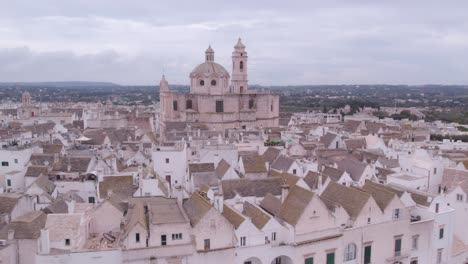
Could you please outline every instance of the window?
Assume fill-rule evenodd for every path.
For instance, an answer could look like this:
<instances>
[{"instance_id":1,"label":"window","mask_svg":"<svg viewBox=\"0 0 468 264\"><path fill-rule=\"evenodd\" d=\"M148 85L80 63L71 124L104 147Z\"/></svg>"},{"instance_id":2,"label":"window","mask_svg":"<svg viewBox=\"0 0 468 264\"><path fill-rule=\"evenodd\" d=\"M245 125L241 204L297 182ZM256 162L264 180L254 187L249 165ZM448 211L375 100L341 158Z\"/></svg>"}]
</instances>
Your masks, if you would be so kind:
<instances>
[{"instance_id":1,"label":"window","mask_svg":"<svg viewBox=\"0 0 468 264\"><path fill-rule=\"evenodd\" d=\"M95 203L95 197L88 197L88 203Z\"/></svg>"},{"instance_id":2,"label":"window","mask_svg":"<svg viewBox=\"0 0 468 264\"><path fill-rule=\"evenodd\" d=\"M216 86L217 83L216 80L212 80L211 82L211 86Z\"/></svg>"},{"instance_id":3,"label":"window","mask_svg":"<svg viewBox=\"0 0 468 264\"><path fill-rule=\"evenodd\" d=\"M199 83L200 86L204 86L204 80L200 80Z\"/></svg>"},{"instance_id":4,"label":"window","mask_svg":"<svg viewBox=\"0 0 468 264\"><path fill-rule=\"evenodd\" d=\"M393 219L395 220L400 218L400 209L398 208L396 209L394 209L393 212Z\"/></svg>"},{"instance_id":5,"label":"window","mask_svg":"<svg viewBox=\"0 0 468 264\"><path fill-rule=\"evenodd\" d=\"M10 187L11 187L11 179L7 179L7 186Z\"/></svg>"},{"instance_id":6,"label":"window","mask_svg":"<svg viewBox=\"0 0 468 264\"><path fill-rule=\"evenodd\" d=\"M167 236L165 235L161 235L161 245L163 246L167 245Z\"/></svg>"},{"instance_id":7,"label":"window","mask_svg":"<svg viewBox=\"0 0 468 264\"><path fill-rule=\"evenodd\" d=\"M401 252L402 240L401 238L397 238L396 240L395 238L394 252L394 256L401 256Z\"/></svg>"},{"instance_id":8,"label":"window","mask_svg":"<svg viewBox=\"0 0 468 264\"><path fill-rule=\"evenodd\" d=\"M204 250L210 250L210 239L204 239Z\"/></svg>"},{"instance_id":9,"label":"window","mask_svg":"<svg viewBox=\"0 0 468 264\"><path fill-rule=\"evenodd\" d=\"M367 220L367 224L371 224L371 218L368 218Z\"/></svg>"},{"instance_id":10,"label":"window","mask_svg":"<svg viewBox=\"0 0 468 264\"><path fill-rule=\"evenodd\" d=\"M2 163L1 161L1 166L9 166L9 163L4 161Z\"/></svg>"},{"instance_id":11,"label":"window","mask_svg":"<svg viewBox=\"0 0 468 264\"><path fill-rule=\"evenodd\" d=\"M412 238L412 250L416 250L418 249L418 245L419 235L414 235Z\"/></svg>"},{"instance_id":12,"label":"window","mask_svg":"<svg viewBox=\"0 0 468 264\"><path fill-rule=\"evenodd\" d=\"M66 246L70 246L71 242L70 239L66 238L68 239L65 239L65 244Z\"/></svg>"},{"instance_id":13,"label":"window","mask_svg":"<svg viewBox=\"0 0 468 264\"><path fill-rule=\"evenodd\" d=\"M173 103L173 110L176 111L178 110L178 106L177 101L174 100Z\"/></svg>"},{"instance_id":14,"label":"window","mask_svg":"<svg viewBox=\"0 0 468 264\"><path fill-rule=\"evenodd\" d=\"M443 239L444 237L444 229L442 226L439 230L439 239Z\"/></svg>"},{"instance_id":15,"label":"window","mask_svg":"<svg viewBox=\"0 0 468 264\"><path fill-rule=\"evenodd\" d=\"M182 233L178 233L176 234L172 234L172 240L181 240L182 238Z\"/></svg>"},{"instance_id":16,"label":"window","mask_svg":"<svg viewBox=\"0 0 468 264\"><path fill-rule=\"evenodd\" d=\"M312 257L308 257L310 258L306 258L304 262L304 264L314 264L314 258Z\"/></svg>"},{"instance_id":17,"label":"window","mask_svg":"<svg viewBox=\"0 0 468 264\"><path fill-rule=\"evenodd\" d=\"M280 257L276 257L275 260L275 264L282 264L282 258Z\"/></svg>"},{"instance_id":18,"label":"window","mask_svg":"<svg viewBox=\"0 0 468 264\"><path fill-rule=\"evenodd\" d=\"M271 112L273 112L273 103L271 103Z\"/></svg>"},{"instance_id":19,"label":"window","mask_svg":"<svg viewBox=\"0 0 468 264\"><path fill-rule=\"evenodd\" d=\"M435 208L435 213L439 213L439 203L436 203Z\"/></svg>"},{"instance_id":20,"label":"window","mask_svg":"<svg viewBox=\"0 0 468 264\"><path fill-rule=\"evenodd\" d=\"M239 65L240 71L243 71L244 66L243 61L240 61L240 67Z\"/></svg>"},{"instance_id":21,"label":"window","mask_svg":"<svg viewBox=\"0 0 468 264\"><path fill-rule=\"evenodd\" d=\"M18 163L18 159L15 158L14 161L15 165L16 164Z\"/></svg>"},{"instance_id":22,"label":"window","mask_svg":"<svg viewBox=\"0 0 468 264\"><path fill-rule=\"evenodd\" d=\"M169 158L166 158L165 160L165 164L166 162L168 165L169 161Z\"/></svg>"},{"instance_id":23,"label":"window","mask_svg":"<svg viewBox=\"0 0 468 264\"><path fill-rule=\"evenodd\" d=\"M437 174L437 168L434 168L433 171L433 175Z\"/></svg>"},{"instance_id":24,"label":"window","mask_svg":"<svg viewBox=\"0 0 468 264\"><path fill-rule=\"evenodd\" d=\"M356 251L357 247L354 243L350 243L345 247L344 256L344 261L348 261L356 259Z\"/></svg>"},{"instance_id":25,"label":"window","mask_svg":"<svg viewBox=\"0 0 468 264\"><path fill-rule=\"evenodd\" d=\"M276 241L276 232L272 232L271 235L271 239L272 241Z\"/></svg>"},{"instance_id":26,"label":"window","mask_svg":"<svg viewBox=\"0 0 468 264\"><path fill-rule=\"evenodd\" d=\"M371 245L367 245L369 246L365 246L364 251L364 264L371 264L371 252L372 248Z\"/></svg>"},{"instance_id":27,"label":"window","mask_svg":"<svg viewBox=\"0 0 468 264\"><path fill-rule=\"evenodd\" d=\"M412 259L410 263L411 264L418 264L418 260L416 259Z\"/></svg>"},{"instance_id":28,"label":"window","mask_svg":"<svg viewBox=\"0 0 468 264\"><path fill-rule=\"evenodd\" d=\"M241 237L240 244L240 246L246 246L246 237Z\"/></svg>"},{"instance_id":29,"label":"window","mask_svg":"<svg viewBox=\"0 0 468 264\"><path fill-rule=\"evenodd\" d=\"M244 90L243 86L240 86L240 93L243 93L243 88Z\"/></svg>"},{"instance_id":30,"label":"window","mask_svg":"<svg viewBox=\"0 0 468 264\"><path fill-rule=\"evenodd\" d=\"M140 241L140 233L136 233L135 235L135 239L136 243L139 243Z\"/></svg>"},{"instance_id":31,"label":"window","mask_svg":"<svg viewBox=\"0 0 468 264\"><path fill-rule=\"evenodd\" d=\"M437 262L435 263L440 264L442 263L442 259L443 249L438 249L437 254Z\"/></svg>"},{"instance_id":32,"label":"window","mask_svg":"<svg viewBox=\"0 0 468 264\"><path fill-rule=\"evenodd\" d=\"M254 101L255 100L251 99L249 101L249 109L253 109L254 107Z\"/></svg>"},{"instance_id":33,"label":"window","mask_svg":"<svg viewBox=\"0 0 468 264\"><path fill-rule=\"evenodd\" d=\"M461 194L457 194L456 196L456 200L459 201L463 201L463 195Z\"/></svg>"},{"instance_id":34,"label":"window","mask_svg":"<svg viewBox=\"0 0 468 264\"><path fill-rule=\"evenodd\" d=\"M335 264L335 253L333 252L329 253L327 253L326 258L326 264Z\"/></svg>"},{"instance_id":35,"label":"window","mask_svg":"<svg viewBox=\"0 0 468 264\"><path fill-rule=\"evenodd\" d=\"M186 109L192 109L192 100L187 100L186 103Z\"/></svg>"},{"instance_id":36,"label":"window","mask_svg":"<svg viewBox=\"0 0 468 264\"><path fill-rule=\"evenodd\" d=\"M222 100L217 100L216 103L216 111L217 113L221 113L224 112L224 105Z\"/></svg>"}]
</instances>

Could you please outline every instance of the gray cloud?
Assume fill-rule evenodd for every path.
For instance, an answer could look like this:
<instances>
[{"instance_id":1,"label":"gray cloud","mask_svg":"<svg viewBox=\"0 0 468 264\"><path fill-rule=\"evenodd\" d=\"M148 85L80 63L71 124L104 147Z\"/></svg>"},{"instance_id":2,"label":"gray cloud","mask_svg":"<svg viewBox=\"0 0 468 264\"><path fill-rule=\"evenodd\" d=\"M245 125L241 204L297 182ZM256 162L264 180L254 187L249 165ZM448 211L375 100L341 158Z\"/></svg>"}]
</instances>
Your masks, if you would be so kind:
<instances>
[{"instance_id":1,"label":"gray cloud","mask_svg":"<svg viewBox=\"0 0 468 264\"><path fill-rule=\"evenodd\" d=\"M106 0L61 1L57 0L31 1L22 0L12 1L0 0L0 81L60 81L75 80L110 81L125 84L157 84L163 71L171 83L186 84L191 70L203 60L203 53L209 43L216 50L216 60L230 70L230 54L238 36L243 38L249 53L250 83L267 85L364 83L417 84L429 83L454 84L468 84L468 20L466 16L468 1L441 2L437 1L317 1L235 1L231 2L195 1L180 1L170 4L166 1L142 1Z\"/></svg>"}]
</instances>

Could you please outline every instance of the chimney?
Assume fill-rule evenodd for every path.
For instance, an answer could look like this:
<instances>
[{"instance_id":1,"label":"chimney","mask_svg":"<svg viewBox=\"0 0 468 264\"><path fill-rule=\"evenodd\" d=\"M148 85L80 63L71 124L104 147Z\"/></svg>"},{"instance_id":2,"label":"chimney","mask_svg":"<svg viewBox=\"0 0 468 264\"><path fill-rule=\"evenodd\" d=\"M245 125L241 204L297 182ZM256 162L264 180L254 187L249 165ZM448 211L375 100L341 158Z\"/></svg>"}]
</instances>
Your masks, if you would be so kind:
<instances>
[{"instance_id":1,"label":"chimney","mask_svg":"<svg viewBox=\"0 0 468 264\"><path fill-rule=\"evenodd\" d=\"M214 205L215 209L221 213L223 213L224 199L223 195L219 193L216 193L214 197Z\"/></svg>"},{"instance_id":2,"label":"chimney","mask_svg":"<svg viewBox=\"0 0 468 264\"><path fill-rule=\"evenodd\" d=\"M68 209L68 214L73 214L75 211L75 200L70 200L72 201L66 201L66 202Z\"/></svg>"},{"instance_id":3,"label":"chimney","mask_svg":"<svg viewBox=\"0 0 468 264\"><path fill-rule=\"evenodd\" d=\"M285 200L288 195L289 191L289 187L290 189L289 185L285 184L284 184L280 187L282 188L281 199L281 203L284 203Z\"/></svg>"},{"instance_id":4,"label":"chimney","mask_svg":"<svg viewBox=\"0 0 468 264\"><path fill-rule=\"evenodd\" d=\"M46 228L42 228L40 234L40 251L39 249L40 254L49 254L50 252L50 247L49 230Z\"/></svg>"},{"instance_id":5,"label":"chimney","mask_svg":"<svg viewBox=\"0 0 468 264\"><path fill-rule=\"evenodd\" d=\"M321 194L323 187L323 177L321 173L320 173L318 177L318 181L317 188L318 193Z\"/></svg>"},{"instance_id":6,"label":"chimney","mask_svg":"<svg viewBox=\"0 0 468 264\"><path fill-rule=\"evenodd\" d=\"M13 240L14 238L15 230L11 229L8 229L8 233L7 236L8 240Z\"/></svg>"}]
</instances>

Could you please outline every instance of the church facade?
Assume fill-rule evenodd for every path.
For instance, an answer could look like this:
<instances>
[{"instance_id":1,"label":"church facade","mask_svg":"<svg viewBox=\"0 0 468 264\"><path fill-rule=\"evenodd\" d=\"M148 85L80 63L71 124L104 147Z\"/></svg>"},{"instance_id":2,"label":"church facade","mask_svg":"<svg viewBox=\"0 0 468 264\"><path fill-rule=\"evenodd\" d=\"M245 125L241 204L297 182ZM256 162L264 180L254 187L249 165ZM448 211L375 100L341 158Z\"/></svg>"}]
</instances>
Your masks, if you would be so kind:
<instances>
[{"instance_id":1,"label":"church facade","mask_svg":"<svg viewBox=\"0 0 468 264\"><path fill-rule=\"evenodd\" d=\"M232 77L225 68L214 61L214 51L210 46L205 53L205 62L197 66L190 74L190 93L171 91L164 75L160 83L160 112L161 126L163 130L171 123L182 123L204 125L209 130L221 131L232 128L241 128L246 129L256 127L273 127L278 126L279 116L279 95L272 94L269 90L256 90L248 88L248 58L245 47L240 38L232 51Z\"/></svg>"}]
</instances>

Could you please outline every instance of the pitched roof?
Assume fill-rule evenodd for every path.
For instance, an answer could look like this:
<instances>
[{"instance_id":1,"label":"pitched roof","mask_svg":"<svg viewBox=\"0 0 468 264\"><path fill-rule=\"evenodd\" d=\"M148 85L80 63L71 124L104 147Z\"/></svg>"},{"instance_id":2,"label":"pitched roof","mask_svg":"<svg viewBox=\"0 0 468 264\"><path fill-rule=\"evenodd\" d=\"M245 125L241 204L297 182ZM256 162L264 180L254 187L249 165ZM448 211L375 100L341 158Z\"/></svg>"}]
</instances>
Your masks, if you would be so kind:
<instances>
[{"instance_id":1,"label":"pitched roof","mask_svg":"<svg viewBox=\"0 0 468 264\"><path fill-rule=\"evenodd\" d=\"M286 198L280 208L279 214L278 216L285 221L293 226L296 225L300 217L313 197L314 193L303 188L298 186L293 186L290 190Z\"/></svg>"},{"instance_id":2,"label":"pitched roof","mask_svg":"<svg viewBox=\"0 0 468 264\"><path fill-rule=\"evenodd\" d=\"M330 145L333 141L333 140L339 135L335 134L329 132L327 133L323 136L320 138L320 142L322 143L327 147L331 146Z\"/></svg>"},{"instance_id":3,"label":"pitched roof","mask_svg":"<svg viewBox=\"0 0 468 264\"><path fill-rule=\"evenodd\" d=\"M225 199L232 199L238 194L244 197L253 197L251 196L260 197L264 197L268 193L275 195L281 195L281 185L283 184L283 180L279 177L270 177L263 179L248 179L244 178L240 179L226 180L221 181L222 188L223 194Z\"/></svg>"},{"instance_id":4,"label":"pitched roof","mask_svg":"<svg viewBox=\"0 0 468 264\"><path fill-rule=\"evenodd\" d=\"M370 194L351 188L332 182L330 182L327 187L320 196L323 200L327 200L342 206L353 220L356 219L359 214L366 203L370 199Z\"/></svg>"},{"instance_id":5,"label":"pitched roof","mask_svg":"<svg viewBox=\"0 0 468 264\"><path fill-rule=\"evenodd\" d=\"M396 168L400 167L399 160L397 159L391 159L380 157L379 156L378 160L384 167L385 168Z\"/></svg>"},{"instance_id":6,"label":"pitched roof","mask_svg":"<svg viewBox=\"0 0 468 264\"><path fill-rule=\"evenodd\" d=\"M293 186L297 184L297 182L302 178L295 175L285 172L281 172L271 171L270 174L271 177L278 177L282 178L284 184L286 184L290 186Z\"/></svg>"},{"instance_id":7,"label":"pitched roof","mask_svg":"<svg viewBox=\"0 0 468 264\"><path fill-rule=\"evenodd\" d=\"M48 165L49 166L53 166L55 162L55 159L54 154L40 154L34 153L36 154L32 154L30 158L29 163L34 166L44 166Z\"/></svg>"},{"instance_id":8,"label":"pitched roof","mask_svg":"<svg viewBox=\"0 0 468 264\"><path fill-rule=\"evenodd\" d=\"M21 199L22 195L14 193L1 193L0 196L0 214L11 214L11 213L18 202Z\"/></svg>"},{"instance_id":9,"label":"pitched roof","mask_svg":"<svg viewBox=\"0 0 468 264\"><path fill-rule=\"evenodd\" d=\"M183 207L189 218L192 226L196 226L198 223L205 215L207 213L212 209L212 205L203 197L197 192L194 192L190 198L186 200L183 204Z\"/></svg>"},{"instance_id":10,"label":"pitched roof","mask_svg":"<svg viewBox=\"0 0 468 264\"><path fill-rule=\"evenodd\" d=\"M324 166L321 172L324 176L330 177L331 180L336 182L342 177L345 172L345 171L335 168L327 166Z\"/></svg>"},{"instance_id":11,"label":"pitched roof","mask_svg":"<svg viewBox=\"0 0 468 264\"><path fill-rule=\"evenodd\" d=\"M48 194L53 194L51 193L55 190L56 186L52 181L48 179L48 177L43 174L41 174L34 182L37 186L43 190Z\"/></svg>"},{"instance_id":12,"label":"pitched roof","mask_svg":"<svg viewBox=\"0 0 468 264\"><path fill-rule=\"evenodd\" d=\"M265 165L265 161L263 157L257 154L252 155L242 156L241 156L244 167L245 172L248 173L263 173L267 172L266 166Z\"/></svg>"},{"instance_id":13,"label":"pitched roof","mask_svg":"<svg viewBox=\"0 0 468 264\"><path fill-rule=\"evenodd\" d=\"M456 187L459 186L462 188L465 193L468 193L468 171L466 170L461 170L445 168L444 171L442 182L442 186L450 191Z\"/></svg>"},{"instance_id":14,"label":"pitched roof","mask_svg":"<svg viewBox=\"0 0 468 264\"><path fill-rule=\"evenodd\" d=\"M260 204L260 207L266 211L273 215L277 215L279 212L281 205L281 200L276 197L270 193L267 193Z\"/></svg>"},{"instance_id":15,"label":"pitched roof","mask_svg":"<svg viewBox=\"0 0 468 264\"><path fill-rule=\"evenodd\" d=\"M266 151L262 155L265 161L270 163L271 164L280 154L280 150L276 148L272 147L268 147Z\"/></svg>"},{"instance_id":16,"label":"pitched roof","mask_svg":"<svg viewBox=\"0 0 468 264\"><path fill-rule=\"evenodd\" d=\"M63 241L67 238L75 237L78 235L81 221L83 214L48 214L45 226L49 231L49 235L50 241L55 242Z\"/></svg>"},{"instance_id":17,"label":"pitched roof","mask_svg":"<svg viewBox=\"0 0 468 264\"><path fill-rule=\"evenodd\" d=\"M214 163L190 163L189 166L189 174L195 173L198 172L212 172L215 170L214 167Z\"/></svg>"},{"instance_id":18,"label":"pitched roof","mask_svg":"<svg viewBox=\"0 0 468 264\"><path fill-rule=\"evenodd\" d=\"M148 217L145 212L144 205L143 203L137 202L135 203L131 203L131 204L128 209L128 212L126 218L128 219L126 224L124 228L123 237L126 237L132 229L134 227L139 224L140 225L147 231L148 231Z\"/></svg>"},{"instance_id":19,"label":"pitched roof","mask_svg":"<svg viewBox=\"0 0 468 264\"><path fill-rule=\"evenodd\" d=\"M351 159L344 159L336 162L338 167L338 169L346 171L351 177L354 181L359 181L361 177L368 165L359 161Z\"/></svg>"},{"instance_id":20,"label":"pitched roof","mask_svg":"<svg viewBox=\"0 0 468 264\"><path fill-rule=\"evenodd\" d=\"M28 166L25 175L27 177L37 177L42 174L43 175L48 175L49 169L49 167L47 166Z\"/></svg>"},{"instance_id":21,"label":"pitched roof","mask_svg":"<svg viewBox=\"0 0 468 264\"><path fill-rule=\"evenodd\" d=\"M345 144L347 149L351 150L358 149L365 149L366 147L366 142L365 138L358 138L356 139L348 139L344 141Z\"/></svg>"},{"instance_id":22,"label":"pitched roof","mask_svg":"<svg viewBox=\"0 0 468 264\"><path fill-rule=\"evenodd\" d=\"M11 222L5 226L0 230L0 239L7 239L8 235L8 230L14 230L14 239L35 239L39 238L40 234L40 230L45 227L46 220L46 216L43 212L39 211L31 211L19 217Z\"/></svg>"},{"instance_id":23,"label":"pitched roof","mask_svg":"<svg viewBox=\"0 0 468 264\"><path fill-rule=\"evenodd\" d=\"M218 164L218 165L215 170L215 173L218 179L222 179L226 173L231 167L229 163L223 159L221 159L221 160Z\"/></svg>"},{"instance_id":24,"label":"pitched roof","mask_svg":"<svg viewBox=\"0 0 468 264\"><path fill-rule=\"evenodd\" d=\"M309 171L305 177L303 179L306 184L313 190L318 188L319 179L320 173L311 171ZM322 175L322 184L325 183L325 182L328 177L324 175Z\"/></svg>"},{"instance_id":25,"label":"pitched roof","mask_svg":"<svg viewBox=\"0 0 468 264\"><path fill-rule=\"evenodd\" d=\"M279 155L275 161L271 164L271 168L280 171L287 171L291 166L294 162L295 160L291 158L287 157L283 155Z\"/></svg>"},{"instance_id":26,"label":"pitched roof","mask_svg":"<svg viewBox=\"0 0 468 264\"><path fill-rule=\"evenodd\" d=\"M134 192L133 180L133 176L105 176L102 182L99 183L99 193L101 198L103 199L107 197L109 193L112 193L111 196L117 196L121 199L125 200L132 196Z\"/></svg>"},{"instance_id":27,"label":"pitched roof","mask_svg":"<svg viewBox=\"0 0 468 264\"><path fill-rule=\"evenodd\" d=\"M243 204L243 211L242 213L250 218L253 224L260 230L266 225L271 218L271 217L259 208L256 206L246 201Z\"/></svg>"},{"instance_id":28,"label":"pitched roof","mask_svg":"<svg viewBox=\"0 0 468 264\"><path fill-rule=\"evenodd\" d=\"M55 171L66 172L71 172L86 173L92 159L92 157L64 157L59 160L54 166L53 170Z\"/></svg>"},{"instance_id":29,"label":"pitched roof","mask_svg":"<svg viewBox=\"0 0 468 264\"><path fill-rule=\"evenodd\" d=\"M244 222L245 218L240 214L236 211L227 205L225 203L223 207L223 212L222 214L235 228L236 229Z\"/></svg>"},{"instance_id":30,"label":"pitched roof","mask_svg":"<svg viewBox=\"0 0 468 264\"><path fill-rule=\"evenodd\" d=\"M368 183L371 181L367 180L366 181L366 182L362 188L360 189L370 194L374 199L381 209L383 211L384 211L390 202L397 196L396 194L378 186L377 184L372 184Z\"/></svg>"}]
</instances>

